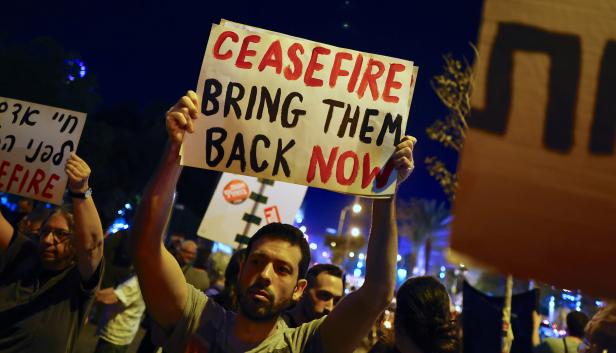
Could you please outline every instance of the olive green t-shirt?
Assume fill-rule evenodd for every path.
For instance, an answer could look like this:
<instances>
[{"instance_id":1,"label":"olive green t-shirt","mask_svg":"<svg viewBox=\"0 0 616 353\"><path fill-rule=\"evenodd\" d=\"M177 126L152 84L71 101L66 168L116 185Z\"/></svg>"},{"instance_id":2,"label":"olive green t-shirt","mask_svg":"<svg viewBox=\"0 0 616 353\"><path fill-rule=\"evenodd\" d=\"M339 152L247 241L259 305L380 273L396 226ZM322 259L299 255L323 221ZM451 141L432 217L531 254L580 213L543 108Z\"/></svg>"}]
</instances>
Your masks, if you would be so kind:
<instances>
[{"instance_id":1,"label":"olive green t-shirt","mask_svg":"<svg viewBox=\"0 0 616 353\"><path fill-rule=\"evenodd\" d=\"M188 291L187 302L184 309L183 318L172 328L165 330L155 323L153 333L154 341L170 353L182 352L233 353L245 352L252 353L270 352L275 353L313 353L322 352L318 329L325 317L304 324L296 328L289 328L282 319L278 319L276 331L270 336L258 344L249 345L237 340L233 334L236 314L223 308L200 291L187 284Z\"/></svg>"}]
</instances>

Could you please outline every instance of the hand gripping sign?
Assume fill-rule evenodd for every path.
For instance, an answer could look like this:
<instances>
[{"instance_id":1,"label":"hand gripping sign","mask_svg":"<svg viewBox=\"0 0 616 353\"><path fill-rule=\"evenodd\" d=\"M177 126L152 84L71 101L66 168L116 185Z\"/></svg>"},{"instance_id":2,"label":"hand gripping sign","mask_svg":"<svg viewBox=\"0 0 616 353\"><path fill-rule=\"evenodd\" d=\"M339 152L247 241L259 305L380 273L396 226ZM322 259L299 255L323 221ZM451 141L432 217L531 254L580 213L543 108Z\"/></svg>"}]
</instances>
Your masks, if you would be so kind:
<instances>
[{"instance_id":1,"label":"hand gripping sign","mask_svg":"<svg viewBox=\"0 0 616 353\"><path fill-rule=\"evenodd\" d=\"M212 27L196 91L201 98L200 116L195 123L195 134L186 134L181 151L181 164L323 188L335 191L374 197L385 197L394 193L396 174L387 161L405 132L417 69L412 62L345 49L228 22Z\"/></svg>"}]
</instances>

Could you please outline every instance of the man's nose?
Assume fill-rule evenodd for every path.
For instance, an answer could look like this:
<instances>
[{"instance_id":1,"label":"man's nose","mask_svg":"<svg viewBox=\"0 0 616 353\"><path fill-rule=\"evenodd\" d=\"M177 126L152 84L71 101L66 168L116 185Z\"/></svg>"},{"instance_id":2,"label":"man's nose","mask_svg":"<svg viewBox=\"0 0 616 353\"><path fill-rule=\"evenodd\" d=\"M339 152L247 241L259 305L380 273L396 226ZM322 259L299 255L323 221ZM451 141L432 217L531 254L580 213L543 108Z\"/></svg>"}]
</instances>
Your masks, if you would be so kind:
<instances>
[{"instance_id":1,"label":"man's nose","mask_svg":"<svg viewBox=\"0 0 616 353\"><path fill-rule=\"evenodd\" d=\"M259 277L262 279L267 281L269 286L271 282L274 269L273 268L273 264L269 263L265 264L259 273Z\"/></svg>"}]
</instances>

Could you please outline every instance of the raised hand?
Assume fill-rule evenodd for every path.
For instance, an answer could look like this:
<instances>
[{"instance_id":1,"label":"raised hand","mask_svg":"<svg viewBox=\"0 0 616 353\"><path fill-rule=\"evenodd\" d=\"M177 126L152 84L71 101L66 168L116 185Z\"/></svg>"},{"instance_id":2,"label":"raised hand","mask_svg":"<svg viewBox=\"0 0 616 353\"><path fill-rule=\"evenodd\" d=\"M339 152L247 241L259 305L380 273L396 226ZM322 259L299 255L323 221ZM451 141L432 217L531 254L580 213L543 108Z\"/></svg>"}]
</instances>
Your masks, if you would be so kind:
<instances>
[{"instance_id":1,"label":"raised hand","mask_svg":"<svg viewBox=\"0 0 616 353\"><path fill-rule=\"evenodd\" d=\"M185 131L192 133L194 124L192 120L198 118L198 112L199 100L196 93L191 90L178 100L178 101L166 114L166 127L169 135L173 142L181 143L184 135Z\"/></svg>"},{"instance_id":2,"label":"raised hand","mask_svg":"<svg viewBox=\"0 0 616 353\"><path fill-rule=\"evenodd\" d=\"M88 180L91 173L91 170L87 163L73 152L70 155L66 165L65 170L68 176L69 180L68 186L70 191L75 192L82 193L89 189Z\"/></svg>"},{"instance_id":3,"label":"raised hand","mask_svg":"<svg viewBox=\"0 0 616 353\"><path fill-rule=\"evenodd\" d=\"M413 152L414 146L417 141L416 137L410 136L404 136L401 141L396 147L396 149L392 156L392 160L394 167L398 172L398 180L397 178L398 185L405 181L415 168L413 157Z\"/></svg>"}]
</instances>

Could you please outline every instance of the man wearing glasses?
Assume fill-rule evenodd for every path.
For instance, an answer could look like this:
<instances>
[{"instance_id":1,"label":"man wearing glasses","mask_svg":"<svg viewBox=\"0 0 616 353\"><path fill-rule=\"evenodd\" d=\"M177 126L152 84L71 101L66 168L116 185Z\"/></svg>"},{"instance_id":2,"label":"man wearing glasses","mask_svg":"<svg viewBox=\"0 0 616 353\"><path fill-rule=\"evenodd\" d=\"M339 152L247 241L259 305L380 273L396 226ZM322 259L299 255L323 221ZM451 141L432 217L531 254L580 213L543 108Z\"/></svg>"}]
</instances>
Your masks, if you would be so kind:
<instances>
[{"instance_id":1,"label":"man wearing glasses","mask_svg":"<svg viewBox=\"0 0 616 353\"><path fill-rule=\"evenodd\" d=\"M71 352L80 329L84 322L102 276L103 232L99 216L91 196L88 180L90 169L86 162L73 153L68 160L65 169L69 179L69 193L72 198L73 214L64 209L57 209L44 221L36 240L32 239L16 231L0 212L0 352Z\"/></svg>"}]
</instances>

